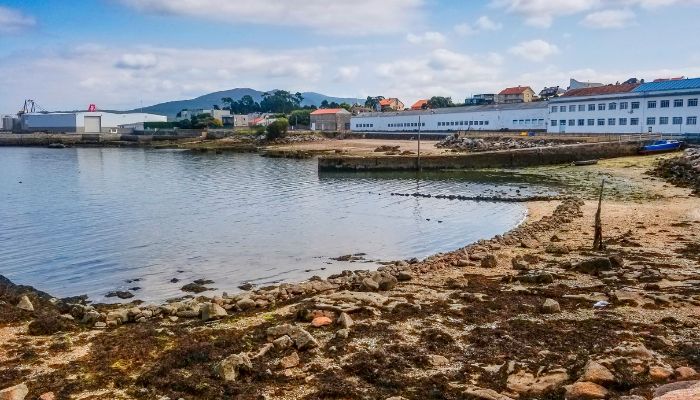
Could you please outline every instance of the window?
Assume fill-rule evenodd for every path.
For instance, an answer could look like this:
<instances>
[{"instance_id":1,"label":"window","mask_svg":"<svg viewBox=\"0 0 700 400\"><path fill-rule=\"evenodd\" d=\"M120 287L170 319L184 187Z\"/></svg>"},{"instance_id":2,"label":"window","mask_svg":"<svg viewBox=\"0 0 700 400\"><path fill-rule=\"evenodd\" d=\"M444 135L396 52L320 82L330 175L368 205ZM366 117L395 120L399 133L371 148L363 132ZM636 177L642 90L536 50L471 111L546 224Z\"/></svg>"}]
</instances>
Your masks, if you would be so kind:
<instances>
[{"instance_id":1,"label":"window","mask_svg":"<svg viewBox=\"0 0 700 400\"><path fill-rule=\"evenodd\" d=\"M683 107L684 103L684 100L682 99L675 99L674 102L674 107Z\"/></svg>"},{"instance_id":2,"label":"window","mask_svg":"<svg viewBox=\"0 0 700 400\"><path fill-rule=\"evenodd\" d=\"M652 109L652 108L656 108L657 106L657 102L655 101L648 101L647 108Z\"/></svg>"},{"instance_id":3,"label":"window","mask_svg":"<svg viewBox=\"0 0 700 400\"><path fill-rule=\"evenodd\" d=\"M659 124L662 125L667 125L669 121L669 118L667 117L660 117L659 120Z\"/></svg>"},{"instance_id":4,"label":"window","mask_svg":"<svg viewBox=\"0 0 700 400\"><path fill-rule=\"evenodd\" d=\"M525 119L525 124L530 124L531 122L530 118L529 120L528 118L526 121Z\"/></svg>"},{"instance_id":5,"label":"window","mask_svg":"<svg viewBox=\"0 0 700 400\"><path fill-rule=\"evenodd\" d=\"M598 119L597 121L597 125L600 126L604 126L605 124L605 119Z\"/></svg>"},{"instance_id":6,"label":"window","mask_svg":"<svg viewBox=\"0 0 700 400\"><path fill-rule=\"evenodd\" d=\"M697 107L698 105L698 99L696 98L694 99L689 99L688 102L688 107Z\"/></svg>"},{"instance_id":7,"label":"window","mask_svg":"<svg viewBox=\"0 0 700 400\"><path fill-rule=\"evenodd\" d=\"M512 124L515 125L517 125L518 120L517 122L517 120L513 120Z\"/></svg>"},{"instance_id":8,"label":"window","mask_svg":"<svg viewBox=\"0 0 700 400\"><path fill-rule=\"evenodd\" d=\"M606 110L606 105L604 103L600 103L599 105L598 103L598 109L599 111L603 111Z\"/></svg>"},{"instance_id":9,"label":"window","mask_svg":"<svg viewBox=\"0 0 700 400\"><path fill-rule=\"evenodd\" d=\"M686 124L689 125L696 125L697 123L697 117L693 116L689 117L687 117Z\"/></svg>"},{"instance_id":10,"label":"window","mask_svg":"<svg viewBox=\"0 0 700 400\"><path fill-rule=\"evenodd\" d=\"M578 111L583 112L581 111L585 111L585 105L578 105Z\"/></svg>"},{"instance_id":11,"label":"window","mask_svg":"<svg viewBox=\"0 0 700 400\"><path fill-rule=\"evenodd\" d=\"M660 108L669 108L670 104L670 101L668 100L661 100L660 103Z\"/></svg>"},{"instance_id":12,"label":"window","mask_svg":"<svg viewBox=\"0 0 700 400\"><path fill-rule=\"evenodd\" d=\"M579 126L584 126L585 122L585 120L583 119L578 119L577 124Z\"/></svg>"},{"instance_id":13,"label":"window","mask_svg":"<svg viewBox=\"0 0 700 400\"><path fill-rule=\"evenodd\" d=\"M484 125L484 121L479 121L479 125Z\"/></svg>"},{"instance_id":14,"label":"window","mask_svg":"<svg viewBox=\"0 0 700 400\"><path fill-rule=\"evenodd\" d=\"M589 104L588 107L588 111L595 111L596 107L595 104Z\"/></svg>"},{"instance_id":15,"label":"window","mask_svg":"<svg viewBox=\"0 0 700 400\"><path fill-rule=\"evenodd\" d=\"M557 120L551 120L550 122L551 126L557 126Z\"/></svg>"},{"instance_id":16,"label":"window","mask_svg":"<svg viewBox=\"0 0 700 400\"><path fill-rule=\"evenodd\" d=\"M617 103L613 102L611 102L610 104L609 102L608 109L611 110L616 110L617 108Z\"/></svg>"},{"instance_id":17,"label":"window","mask_svg":"<svg viewBox=\"0 0 700 400\"><path fill-rule=\"evenodd\" d=\"M576 110L576 105L569 105L569 112L575 112Z\"/></svg>"},{"instance_id":18,"label":"window","mask_svg":"<svg viewBox=\"0 0 700 400\"><path fill-rule=\"evenodd\" d=\"M639 109L640 107L640 102L631 102L631 109Z\"/></svg>"},{"instance_id":19,"label":"window","mask_svg":"<svg viewBox=\"0 0 700 400\"><path fill-rule=\"evenodd\" d=\"M588 119L587 121L587 125L590 126L596 125L595 124L595 120L593 119Z\"/></svg>"},{"instance_id":20,"label":"window","mask_svg":"<svg viewBox=\"0 0 700 400\"><path fill-rule=\"evenodd\" d=\"M556 106L552 106L551 108L551 112L554 113L556 113L558 109L558 107Z\"/></svg>"},{"instance_id":21,"label":"window","mask_svg":"<svg viewBox=\"0 0 700 400\"><path fill-rule=\"evenodd\" d=\"M538 119L538 124L542 125L543 123L544 125L544 119Z\"/></svg>"},{"instance_id":22,"label":"window","mask_svg":"<svg viewBox=\"0 0 700 400\"><path fill-rule=\"evenodd\" d=\"M639 118L631 118L630 121L630 125L634 126L638 126L639 124Z\"/></svg>"},{"instance_id":23,"label":"window","mask_svg":"<svg viewBox=\"0 0 700 400\"><path fill-rule=\"evenodd\" d=\"M608 125L612 126L616 125L616 119L614 118L609 118L608 121Z\"/></svg>"},{"instance_id":24,"label":"window","mask_svg":"<svg viewBox=\"0 0 700 400\"><path fill-rule=\"evenodd\" d=\"M485 125L489 125L489 121L487 121L489 120L485 121Z\"/></svg>"},{"instance_id":25,"label":"window","mask_svg":"<svg viewBox=\"0 0 700 400\"><path fill-rule=\"evenodd\" d=\"M566 120L560 120L559 125L561 126L565 126L566 124Z\"/></svg>"},{"instance_id":26,"label":"window","mask_svg":"<svg viewBox=\"0 0 700 400\"><path fill-rule=\"evenodd\" d=\"M571 126L575 126L575 122L577 122L573 119L571 119L568 121L568 125Z\"/></svg>"},{"instance_id":27,"label":"window","mask_svg":"<svg viewBox=\"0 0 700 400\"><path fill-rule=\"evenodd\" d=\"M681 117L673 117L673 125L682 125L683 118Z\"/></svg>"},{"instance_id":28,"label":"window","mask_svg":"<svg viewBox=\"0 0 700 400\"><path fill-rule=\"evenodd\" d=\"M566 112L566 106L560 106L559 109L560 112Z\"/></svg>"},{"instance_id":29,"label":"window","mask_svg":"<svg viewBox=\"0 0 700 400\"><path fill-rule=\"evenodd\" d=\"M620 110L624 110L628 109L628 102L620 102L619 107Z\"/></svg>"},{"instance_id":30,"label":"window","mask_svg":"<svg viewBox=\"0 0 700 400\"><path fill-rule=\"evenodd\" d=\"M656 118L654 117L648 117L647 120L647 125L655 125L656 121Z\"/></svg>"},{"instance_id":31,"label":"window","mask_svg":"<svg viewBox=\"0 0 700 400\"><path fill-rule=\"evenodd\" d=\"M620 126L621 125L627 125L627 118L619 118L618 122Z\"/></svg>"}]
</instances>

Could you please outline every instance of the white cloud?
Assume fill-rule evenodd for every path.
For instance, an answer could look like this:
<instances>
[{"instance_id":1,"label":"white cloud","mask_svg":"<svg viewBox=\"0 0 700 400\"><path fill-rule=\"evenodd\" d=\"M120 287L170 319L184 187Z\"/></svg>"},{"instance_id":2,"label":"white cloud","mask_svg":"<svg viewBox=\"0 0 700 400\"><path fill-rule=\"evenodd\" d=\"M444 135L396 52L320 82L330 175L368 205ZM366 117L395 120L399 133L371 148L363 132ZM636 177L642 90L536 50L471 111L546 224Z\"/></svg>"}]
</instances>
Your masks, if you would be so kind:
<instances>
[{"instance_id":1,"label":"white cloud","mask_svg":"<svg viewBox=\"0 0 700 400\"><path fill-rule=\"evenodd\" d=\"M439 46L443 45L446 41L446 39L444 35L438 32L426 32L420 35L413 34L411 33L407 34L406 39L409 43L413 44L420 45L424 44L434 46Z\"/></svg>"},{"instance_id":2,"label":"white cloud","mask_svg":"<svg viewBox=\"0 0 700 400\"><path fill-rule=\"evenodd\" d=\"M629 10L604 10L602 11L594 12L587 15L580 23L586 27L598 29L608 29L623 28L631 24L635 18L635 13Z\"/></svg>"},{"instance_id":3,"label":"white cloud","mask_svg":"<svg viewBox=\"0 0 700 400\"><path fill-rule=\"evenodd\" d=\"M242 1L200 0L117 0L122 3L137 10L158 15L170 15L191 17L233 24L248 23L281 26L294 26L310 28L322 33L361 35L403 31L419 20L419 12L425 0L384 0L380 2L373 0L355 0L351 2L341 2L321 0L268 0Z\"/></svg>"},{"instance_id":4,"label":"white cloud","mask_svg":"<svg viewBox=\"0 0 700 400\"><path fill-rule=\"evenodd\" d=\"M14 34L25 30L34 27L36 23L35 19L22 13L21 11L6 7L0 6L0 35L5 34Z\"/></svg>"},{"instance_id":5,"label":"white cloud","mask_svg":"<svg viewBox=\"0 0 700 400\"><path fill-rule=\"evenodd\" d=\"M360 71L359 67L355 66L344 66L338 68L338 72L335 78L336 81L341 82L349 81L353 80L358 76Z\"/></svg>"},{"instance_id":6,"label":"white cloud","mask_svg":"<svg viewBox=\"0 0 700 400\"><path fill-rule=\"evenodd\" d=\"M157 58L154 54L148 53L142 54L124 54L115 64L116 68L129 69L147 69L155 67L157 64Z\"/></svg>"},{"instance_id":7,"label":"white cloud","mask_svg":"<svg viewBox=\"0 0 700 400\"><path fill-rule=\"evenodd\" d=\"M540 39L522 42L515 46L509 49L510 53L524 58L531 61L538 62L544 61L549 56L559 53L559 50L557 46Z\"/></svg>"},{"instance_id":8,"label":"white cloud","mask_svg":"<svg viewBox=\"0 0 700 400\"><path fill-rule=\"evenodd\" d=\"M460 23L454 27L454 31L458 34L462 36L467 36L471 35L476 34L483 31L496 31L502 29L502 24L494 21L487 16L480 16L473 24L467 23Z\"/></svg>"}]
</instances>

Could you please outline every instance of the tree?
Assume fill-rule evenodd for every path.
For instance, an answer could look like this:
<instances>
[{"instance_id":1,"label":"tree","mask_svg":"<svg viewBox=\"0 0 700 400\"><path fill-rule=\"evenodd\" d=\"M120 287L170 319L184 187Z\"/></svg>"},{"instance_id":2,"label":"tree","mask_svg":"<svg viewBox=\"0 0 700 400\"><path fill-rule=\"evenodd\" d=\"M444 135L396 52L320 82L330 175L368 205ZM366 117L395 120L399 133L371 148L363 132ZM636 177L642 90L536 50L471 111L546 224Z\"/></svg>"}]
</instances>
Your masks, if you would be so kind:
<instances>
[{"instance_id":1,"label":"tree","mask_svg":"<svg viewBox=\"0 0 700 400\"><path fill-rule=\"evenodd\" d=\"M260 103L260 107L263 112L282 113L286 114L292 111L292 110L300 108L300 103L303 99L300 93L292 94L289 91L277 90L272 93L264 93L262 101Z\"/></svg>"},{"instance_id":2,"label":"tree","mask_svg":"<svg viewBox=\"0 0 700 400\"><path fill-rule=\"evenodd\" d=\"M350 111L352 107L353 106L348 103L344 102L340 104L338 108L342 108L348 111Z\"/></svg>"},{"instance_id":3,"label":"tree","mask_svg":"<svg viewBox=\"0 0 700 400\"><path fill-rule=\"evenodd\" d=\"M384 97L382 96L378 96L374 97L368 96L365 102L364 106L374 110L378 109L379 103L380 101L384 99Z\"/></svg>"},{"instance_id":4,"label":"tree","mask_svg":"<svg viewBox=\"0 0 700 400\"><path fill-rule=\"evenodd\" d=\"M330 105L327 99L324 99L321 103L320 107L321 109L325 109L330 108Z\"/></svg>"},{"instance_id":5,"label":"tree","mask_svg":"<svg viewBox=\"0 0 700 400\"><path fill-rule=\"evenodd\" d=\"M307 109L303 109L299 110L295 110L290 113L288 120L292 125L297 126L297 125L308 126L310 125L310 118L311 110Z\"/></svg>"},{"instance_id":6,"label":"tree","mask_svg":"<svg viewBox=\"0 0 700 400\"><path fill-rule=\"evenodd\" d=\"M285 118L278 118L267 126L266 131L266 138L269 140L273 140L285 136L287 132L289 125L289 121Z\"/></svg>"},{"instance_id":7,"label":"tree","mask_svg":"<svg viewBox=\"0 0 700 400\"><path fill-rule=\"evenodd\" d=\"M431 108L443 108L454 107L454 105L451 98L450 97L434 96L428 100L428 106Z\"/></svg>"}]
</instances>

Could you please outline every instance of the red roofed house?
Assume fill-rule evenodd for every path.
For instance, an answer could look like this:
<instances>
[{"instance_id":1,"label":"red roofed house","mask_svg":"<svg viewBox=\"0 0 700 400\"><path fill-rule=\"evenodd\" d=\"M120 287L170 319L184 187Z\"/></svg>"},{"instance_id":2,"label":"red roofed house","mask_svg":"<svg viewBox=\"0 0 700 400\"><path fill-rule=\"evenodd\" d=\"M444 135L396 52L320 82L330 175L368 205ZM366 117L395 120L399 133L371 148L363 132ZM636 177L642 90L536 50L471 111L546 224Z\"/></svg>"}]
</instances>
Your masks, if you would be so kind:
<instances>
[{"instance_id":1,"label":"red roofed house","mask_svg":"<svg viewBox=\"0 0 700 400\"><path fill-rule=\"evenodd\" d=\"M528 86L518 86L504 89L498 95L498 103L516 103L531 102L536 93Z\"/></svg>"},{"instance_id":2,"label":"red roofed house","mask_svg":"<svg viewBox=\"0 0 700 400\"><path fill-rule=\"evenodd\" d=\"M405 106L404 105L399 99L395 98L387 98L379 101L379 104L381 108L381 111L396 111L403 110Z\"/></svg>"},{"instance_id":3,"label":"red roofed house","mask_svg":"<svg viewBox=\"0 0 700 400\"><path fill-rule=\"evenodd\" d=\"M318 131L330 131L337 132L350 130L350 125L351 113L343 108L338 108L334 109L320 109L313 111L310 115L311 130Z\"/></svg>"},{"instance_id":4,"label":"red roofed house","mask_svg":"<svg viewBox=\"0 0 700 400\"><path fill-rule=\"evenodd\" d=\"M420 110L429 108L428 103L428 101L424 99L416 101L411 107L411 110Z\"/></svg>"}]
</instances>

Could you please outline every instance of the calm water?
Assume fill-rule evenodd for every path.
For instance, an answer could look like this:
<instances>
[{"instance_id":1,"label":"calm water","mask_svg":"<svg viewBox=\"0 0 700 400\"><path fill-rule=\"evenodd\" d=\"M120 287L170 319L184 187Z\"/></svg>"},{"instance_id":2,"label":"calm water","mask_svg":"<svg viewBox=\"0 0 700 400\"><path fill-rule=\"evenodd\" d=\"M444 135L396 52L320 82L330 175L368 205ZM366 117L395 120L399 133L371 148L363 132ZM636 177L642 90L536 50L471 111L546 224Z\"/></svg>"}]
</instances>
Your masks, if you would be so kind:
<instances>
[{"instance_id":1,"label":"calm water","mask_svg":"<svg viewBox=\"0 0 700 400\"><path fill-rule=\"evenodd\" d=\"M239 284L249 281L259 285L334 273L344 269L374 269L377 264L332 262L329 258L351 253L367 253L368 260L389 260L420 257L455 248L506 231L522 221L526 211L522 205L514 204L390 196L390 192L475 195L503 191L515 194L516 184L478 182L458 174L423 176L419 182L414 174L318 174L315 160L268 159L252 154L194 154L178 151L131 149L76 149L0 148L0 273L17 282L32 285L59 297L88 294L93 301L105 301L104 295L110 291L138 286L136 298L151 302L184 294L178 288L200 277L215 280L213 287L234 292ZM170 283L171 278L181 279L181 283Z\"/></svg>"}]
</instances>

